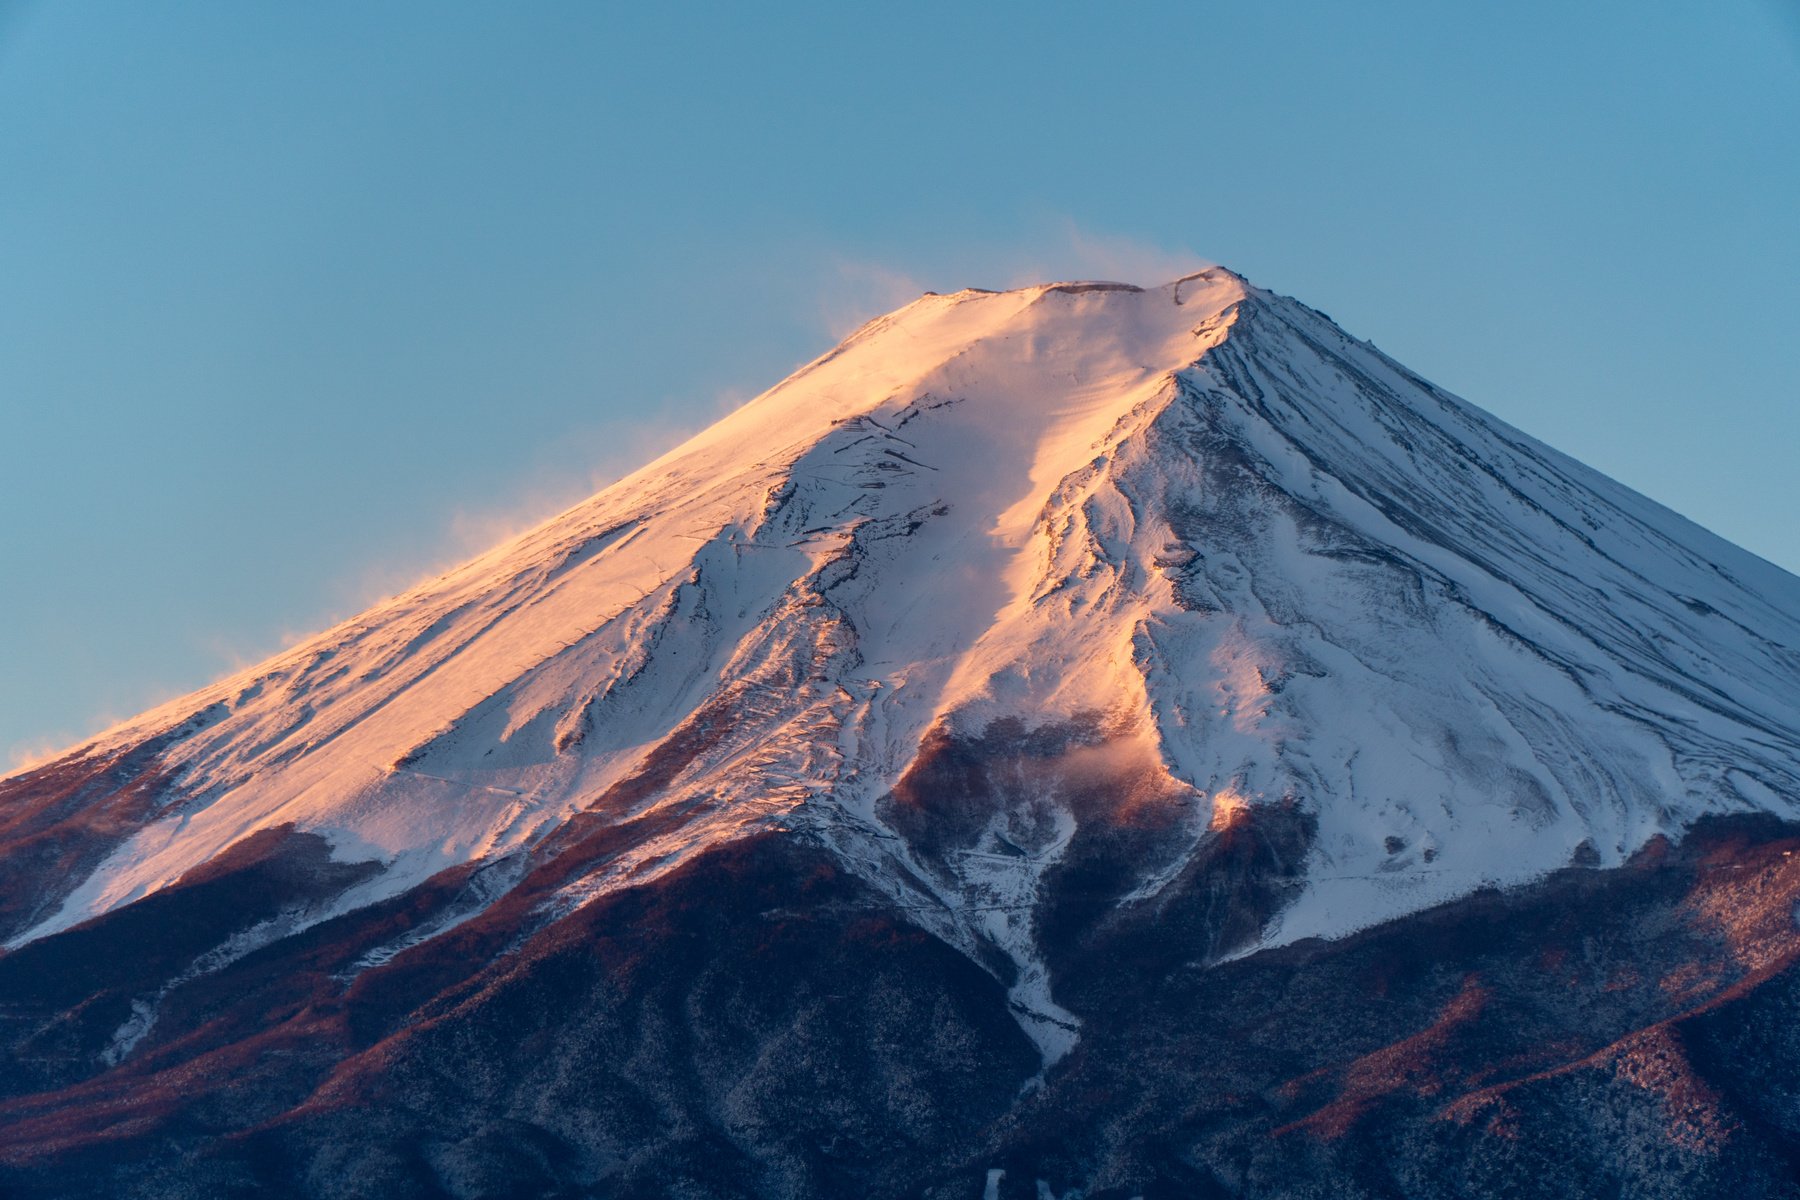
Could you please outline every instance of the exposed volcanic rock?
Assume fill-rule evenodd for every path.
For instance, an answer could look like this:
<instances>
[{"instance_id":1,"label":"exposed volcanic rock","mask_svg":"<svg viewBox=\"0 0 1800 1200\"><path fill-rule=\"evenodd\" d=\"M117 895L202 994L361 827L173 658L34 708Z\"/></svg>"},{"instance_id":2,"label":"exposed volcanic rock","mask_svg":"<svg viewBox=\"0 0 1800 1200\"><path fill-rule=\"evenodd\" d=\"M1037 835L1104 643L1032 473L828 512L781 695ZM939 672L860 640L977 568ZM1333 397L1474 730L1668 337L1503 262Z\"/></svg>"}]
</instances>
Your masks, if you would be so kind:
<instances>
[{"instance_id":1,"label":"exposed volcanic rock","mask_svg":"<svg viewBox=\"0 0 1800 1200\"><path fill-rule=\"evenodd\" d=\"M1216 269L1155 290L1093 283L926 297L877 322L693 441L529 534L240 675L132 721L0 788L0 1189L20 1196L1373 1197L1792 1195L1799 1154L1800 582L1432 387L1306 308Z\"/></svg>"}]
</instances>

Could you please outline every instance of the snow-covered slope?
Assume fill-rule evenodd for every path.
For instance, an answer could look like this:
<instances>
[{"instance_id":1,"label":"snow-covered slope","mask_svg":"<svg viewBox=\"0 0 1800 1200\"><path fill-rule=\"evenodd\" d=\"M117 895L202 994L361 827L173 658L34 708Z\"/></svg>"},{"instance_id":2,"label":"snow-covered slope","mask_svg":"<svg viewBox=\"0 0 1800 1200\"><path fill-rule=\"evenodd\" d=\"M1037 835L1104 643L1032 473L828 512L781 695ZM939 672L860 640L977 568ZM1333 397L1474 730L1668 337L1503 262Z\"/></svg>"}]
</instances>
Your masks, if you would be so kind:
<instances>
[{"instance_id":1,"label":"snow-covered slope","mask_svg":"<svg viewBox=\"0 0 1800 1200\"><path fill-rule=\"evenodd\" d=\"M1034 941L1047 881L1083 821L1158 831L1117 902L1149 904L1210 837L1263 807L1304 814L1311 831L1303 883L1260 944L1335 935L1496 884L1518 883L1574 861L1609 865L1705 813L1763 809L1792 816L1800 781L1800 581L1436 389L1303 306L1216 269L1155 289L1084 283L926 297L882 318L700 436L540 528L255 668L118 728L76 754L93 759L156 740L171 780L156 810L15 947L161 889L258 831L290 824L328 838L337 857L385 867L329 904L264 932L268 937L404 890L453 865L487 859L483 899L502 895L540 843L579 812L627 831L617 852L562 890L547 919L746 833L780 828L819 840L928 927L999 970L1047 1058L1066 1049L1073 1029ZM933 750L1015 727L1082 730L952 844L918 837L901 786ZM1065 803L1063 789L1097 774L1130 781L1109 811Z\"/></svg>"}]
</instances>

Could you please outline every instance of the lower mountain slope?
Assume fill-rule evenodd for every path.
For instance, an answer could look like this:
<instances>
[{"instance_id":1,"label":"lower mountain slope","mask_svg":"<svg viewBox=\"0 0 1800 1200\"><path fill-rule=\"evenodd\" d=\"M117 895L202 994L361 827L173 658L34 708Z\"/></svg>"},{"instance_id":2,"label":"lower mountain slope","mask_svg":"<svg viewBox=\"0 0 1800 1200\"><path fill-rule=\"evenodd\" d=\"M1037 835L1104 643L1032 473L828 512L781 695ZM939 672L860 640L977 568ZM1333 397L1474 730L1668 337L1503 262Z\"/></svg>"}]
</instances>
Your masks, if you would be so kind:
<instances>
[{"instance_id":1,"label":"lower mountain slope","mask_svg":"<svg viewBox=\"0 0 1800 1200\"><path fill-rule=\"evenodd\" d=\"M1487 891L1338 940L1309 940L1220 962L1203 951L1244 936L1292 881L1301 826L1249 816L1223 832L1156 909L1041 933L1064 1006L1082 1023L1079 1043L1048 1073L993 975L895 909L809 837L764 833L710 850L649 885L618 890L548 925L530 907L569 865L547 871L436 942L359 971L364 954L468 886L465 877L329 920L172 988L142 1042L114 1064L115 1027L146 980L279 905L340 882L315 839L291 833L140 903L0 960L9 1062L0 1086L0 1189L21 1197L984 1196L1178 1197L1793 1196L1799 1136L1795 905L1800 902L1800 829L1766 817L1706 818L1678 845L1659 839L1620 869L1568 867L1524 888Z\"/></svg>"}]
</instances>

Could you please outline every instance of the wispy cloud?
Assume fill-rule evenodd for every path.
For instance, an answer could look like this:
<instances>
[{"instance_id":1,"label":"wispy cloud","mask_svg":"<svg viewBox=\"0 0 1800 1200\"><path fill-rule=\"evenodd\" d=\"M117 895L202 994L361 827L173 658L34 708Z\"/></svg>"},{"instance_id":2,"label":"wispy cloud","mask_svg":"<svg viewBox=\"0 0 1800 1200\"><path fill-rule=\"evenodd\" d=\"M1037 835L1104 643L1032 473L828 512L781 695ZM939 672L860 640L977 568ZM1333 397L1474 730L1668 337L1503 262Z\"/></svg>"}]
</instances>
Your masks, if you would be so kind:
<instances>
[{"instance_id":1,"label":"wispy cloud","mask_svg":"<svg viewBox=\"0 0 1800 1200\"><path fill-rule=\"evenodd\" d=\"M1104 279L1148 286L1161 284L1216 264L1186 248L1169 247L1127 235L1086 229L1066 216L1055 223L1055 241L1045 249L1055 278L1079 277ZM1019 284L1041 280L1028 278L1019 280Z\"/></svg>"},{"instance_id":2,"label":"wispy cloud","mask_svg":"<svg viewBox=\"0 0 1800 1200\"><path fill-rule=\"evenodd\" d=\"M728 388L712 396L711 402L684 416L664 414L605 425L562 435L563 446L572 442L580 448L587 465L578 470L536 475L529 486L497 505L458 509L451 517L448 530L457 562L531 530L667 453L753 397L753 392Z\"/></svg>"},{"instance_id":3,"label":"wispy cloud","mask_svg":"<svg viewBox=\"0 0 1800 1200\"><path fill-rule=\"evenodd\" d=\"M350 573L336 588L342 610L333 620L340 620L438 576L542 524L663 455L753 397L749 390L727 389L716 393L708 404L685 407L683 414L665 413L560 432L558 439L561 461L579 460L580 468L537 463L514 492L489 504L459 506L450 513L440 533L413 554L387 554ZM298 635L283 635L282 649L313 635L316 630Z\"/></svg>"},{"instance_id":4,"label":"wispy cloud","mask_svg":"<svg viewBox=\"0 0 1800 1200\"><path fill-rule=\"evenodd\" d=\"M820 273L816 300L819 323L831 337L841 339L865 322L914 300L927 290L952 291L968 286L1010 288L1045 282L1094 279L1154 286L1217 264L1190 249L1164 245L1130 235L1087 227L1067 216L1054 216L1037 222L1011 244L968 248L945 262L943 251L929 261L889 262L876 255L836 254Z\"/></svg>"},{"instance_id":5,"label":"wispy cloud","mask_svg":"<svg viewBox=\"0 0 1800 1200\"><path fill-rule=\"evenodd\" d=\"M842 339L866 322L914 300L928 289L927 285L906 271L874 262L839 256L822 282L818 299L818 317L826 330L833 338Z\"/></svg>"},{"instance_id":6,"label":"wispy cloud","mask_svg":"<svg viewBox=\"0 0 1800 1200\"><path fill-rule=\"evenodd\" d=\"M59 734L39 737L15 743L8 748L5 775L25 771L51 761L79 740L78 736Z\"/></svg>"},{"instance_id":7,"label":"wispy cloud","mask_svg":"<svg viewBox=\"0 0 1800 1200\"><path fill-rule=\"evenodd\" d=\"M1020 244L979 253L974 262L990 264L1002 287L1020 287L1043 282L1078 280L1104 280L1150 286L1161 284L1216 264L1187 248L1164 246L1136 236L1086 227L1066 215L1045 220L1037 231Z\"/></svg>"},{"instance_id":8,"label":"wispy cloud","mask_svg":"<svg viewBox=\"0 0 1800 1200\"><path fill-rule=\"evenodd\" d=\"M6 764L0 775L22 772L55 760L129 719L115 710L108 709L88 721L79 729L71 729L65 724L59 729L12 743L6 750ZM145 690L142 701L133 711L147 711L176 698L181 692L161 688Z\"/></svg>"}]
</instances>

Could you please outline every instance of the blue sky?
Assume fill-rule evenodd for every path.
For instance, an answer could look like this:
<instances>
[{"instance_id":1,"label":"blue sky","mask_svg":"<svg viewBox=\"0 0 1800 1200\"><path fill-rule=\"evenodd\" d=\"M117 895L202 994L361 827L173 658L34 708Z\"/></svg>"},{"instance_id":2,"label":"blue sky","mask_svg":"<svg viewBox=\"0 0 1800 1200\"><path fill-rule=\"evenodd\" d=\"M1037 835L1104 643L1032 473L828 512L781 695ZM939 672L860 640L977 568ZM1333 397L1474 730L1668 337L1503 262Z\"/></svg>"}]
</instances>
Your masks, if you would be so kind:
<instances>
[{"instance_id":1,"label":"blue sky","mask_svg":"<svg viewBox=\"0 0 1800 1200\"><path fill-rule=\"evenodd\" d=\"M1800 570L1800 335L1800 9L1793 0L1723 0L1715 5L1389 3L852 5L0 3L0 765L53 747L270 653L591 490L780 378L863 318L931 290L1082 276L1157 282L1198 261L1220 262L1325 311L1430 378L1787 568Z\"/></svg>"}]
</instances>

